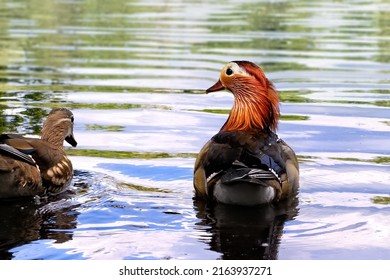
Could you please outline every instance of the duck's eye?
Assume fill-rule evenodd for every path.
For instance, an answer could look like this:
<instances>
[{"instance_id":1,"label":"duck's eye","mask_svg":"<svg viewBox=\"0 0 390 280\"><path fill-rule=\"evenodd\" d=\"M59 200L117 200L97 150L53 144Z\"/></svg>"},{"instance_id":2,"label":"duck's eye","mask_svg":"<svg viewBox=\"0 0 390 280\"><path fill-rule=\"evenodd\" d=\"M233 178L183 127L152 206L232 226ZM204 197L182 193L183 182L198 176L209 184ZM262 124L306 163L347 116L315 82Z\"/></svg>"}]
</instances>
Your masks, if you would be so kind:
<instances>
[{"instance_id":1,"label":"duck's eye","mask_svg":"<svg viewBox=\"0 0 390 280\"><path fill-rule=\"evenodd\" d=\"M233 70L231 68L227 68L226 71L226 75L230 76L231 75L233 74Z\"/></svg>"},{"instance_id":2,"label":"duck's eye","mask_svg":"<svg viewBox=\"0 0 390 280\"><path fill-rule=\"evenodd\" d=\"M72 115L71 120L72 124L74 121L74 117Z\"/></svg>"}]
</instances>

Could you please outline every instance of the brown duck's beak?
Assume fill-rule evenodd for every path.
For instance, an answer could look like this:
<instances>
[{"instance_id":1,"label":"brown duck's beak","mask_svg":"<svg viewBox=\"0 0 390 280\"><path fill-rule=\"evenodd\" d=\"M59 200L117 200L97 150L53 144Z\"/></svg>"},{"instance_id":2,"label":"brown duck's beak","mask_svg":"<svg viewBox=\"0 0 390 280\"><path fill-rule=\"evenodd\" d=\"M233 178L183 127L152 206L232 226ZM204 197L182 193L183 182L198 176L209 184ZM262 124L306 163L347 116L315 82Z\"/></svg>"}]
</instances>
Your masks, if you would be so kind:
<instances>
[{"instance_id":1,"label":"brown duck's beak","mask_svg":"<svg viewBox=\"0 0 390 280\"><path fill-rule=\"evenodd\" d=\"M67 142L74 147L78 146L77 145L77 143L73 135L73 134L70 135L65 138L66 143Z\"/></svg>"},{"instance_id":2,"label":"brown duck's beak","mask_svg":"<svg viewBox=\"0 0 390 280\"><path fill-rule=\"evenodd\" d=\"M217 83L216 83L212 86L206 90L206 93L214 92L216 91L220 91L226 89L223 85L219 79Z\"/></svg>"}]
</instances>

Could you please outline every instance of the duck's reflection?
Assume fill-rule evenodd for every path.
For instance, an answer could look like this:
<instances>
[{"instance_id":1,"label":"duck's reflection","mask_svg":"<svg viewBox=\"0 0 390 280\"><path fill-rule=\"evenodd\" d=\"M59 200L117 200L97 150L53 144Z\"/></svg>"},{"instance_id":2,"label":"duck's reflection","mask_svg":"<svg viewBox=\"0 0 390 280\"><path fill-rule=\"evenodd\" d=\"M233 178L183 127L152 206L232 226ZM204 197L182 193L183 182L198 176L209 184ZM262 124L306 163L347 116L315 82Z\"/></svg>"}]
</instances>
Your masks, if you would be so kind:
<instances>
[{"instance_id":1,"label":"duck's reflection","mask_svg":"<svg viewBox=\"0 0 390 280\"><path fill-rule=\"evenodd\" d=\"M195 201L194 204L197 211L197 217L201 219L201 224L207 227L207 232L211 233L210 249L222 254L222 259L277 259L280 240L282 236L285 222L292 219L297 215L298 209L298 199L295 197L284 201L277 205L267 205L256 207L244 207L220 204L214 205L210 205L202 201Z\"/></svg>"},{"instance_id":2,"label":"duck's reflection","mask_svg":"<svg viewBox=\"0 0 390 280\"><path fill-rule=\"evenodd\" d=\"M1 201L0 206L0 259L12 259L12 254L9 250L35 240L44 239L52 239L59 243L67 241L72 238L72 233L69 229L75 228L77 214L71 212L75 205L66 206L59 209L50 209L50 202L46 202L38 204L31 199L25 199L16 201Z\"/></svg>"},{"instance_id":3,"label":"duck's reflection","mask_svg":"<svg viewBox=\"0 0 390 280\"><path fill-rule=\"evenodd\" d=\"M27 198L21 199L9 199L0 201L0 259L4 260L8 259L12 259L13 255L9 250L35 240L44 239L51 239L58 243L62 243L72 239L73 234L73 230L76 226L78 213L75 209L80 206L71 199L75 196L75 192L71 190L55 196L42 199ZM79 190L85 188L83 180L76 176L74 188Z\"/></svg>"}]
</instances>

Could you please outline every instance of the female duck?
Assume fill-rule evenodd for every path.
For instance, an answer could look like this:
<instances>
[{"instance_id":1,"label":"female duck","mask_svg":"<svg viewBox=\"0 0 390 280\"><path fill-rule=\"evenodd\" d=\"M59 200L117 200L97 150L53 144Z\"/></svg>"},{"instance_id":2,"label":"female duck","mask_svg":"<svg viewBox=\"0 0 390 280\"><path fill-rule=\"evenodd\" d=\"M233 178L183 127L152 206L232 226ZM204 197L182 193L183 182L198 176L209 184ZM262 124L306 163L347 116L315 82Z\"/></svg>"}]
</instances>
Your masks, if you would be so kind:
<instances>
[{"instance_id":1,"label":"female duck","mask_svg":"<svg viewBox=\"0 0 390 280\"><path fill-rule=\"evenodd\" d=\"M40 195L51 193L58 193L64 190L71 182L73 175L73 170L71 161L67 157L63 145L64 139L74 147L78 144L73 135L73 126L74 118L72 112L66 109L52 109L43 125L41 139L29 138L14 134L0 134L0 198L16 197Z\"/></svg>"},{"instance_id":2,"label":"female duck","mask_svg":"<svg viewBox=\"0 0 390 280\"><path fill-rule=\"evenodd\" d=\"M194 185L196 196L222 203L249 206L275 202L286 198L296 192L299 186L299 170L297 158L293 150L281 139L275 133L280 115L279 106L279 97L271 82L266 78L260 67L253 63L246 61L234 61L225 65L222 70L219 81L205 92L213 92L227 89L234 95L234 103L228 118L219 132L206 143L199 153L195 163L194 174Z\"/></svg>"}]
</instances>

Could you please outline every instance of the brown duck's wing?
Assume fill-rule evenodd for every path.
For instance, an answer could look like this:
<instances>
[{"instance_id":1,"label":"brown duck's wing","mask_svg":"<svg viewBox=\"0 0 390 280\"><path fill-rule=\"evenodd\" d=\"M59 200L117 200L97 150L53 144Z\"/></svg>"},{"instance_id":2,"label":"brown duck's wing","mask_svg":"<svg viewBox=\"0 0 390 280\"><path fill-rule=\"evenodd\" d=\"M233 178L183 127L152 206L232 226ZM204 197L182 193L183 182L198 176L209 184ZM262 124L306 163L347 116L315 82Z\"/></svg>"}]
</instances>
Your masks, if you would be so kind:
<instances>
[{"instance_id":1,"label":"brown duck's wing","mask_svg":"<svg viewBox=\"0 0 390 280\"><path fill-rule=\"evenodd\" d=\"M245 182L257 184L262 185L262 180L274 180L278 178L276 174L270 170L266 170L255 168L251 168L244 166L238 167L233 163L232 167L226 170L225 174L222 175L220 179L222 184L233 184L241 182Z\"/></svg>"},{"instance_id":2,"label":"brown duck's wing","mask_svg":"<svg viewBox=\"0 0 390 280\"><path fill-rule=\"evenodd\" d=\"M210 144L209 140L200 151L197 156L195 163L194 169L194 173L193 182L195 190L197 196L207 196L207 179L206 174L205 165L207 165L206 161L208 161L207 156Z\"/></svg>"},{"instance_id":3,"label":"brown duck's wing","mask_svg":"<svg viewBox=\"0 0 390 280\"><path fill-rule=\"evenodd\" d=\"M25 137L23 135L10 133L4 133L0 135L0 141L4 141L6 139L24 139Z\"/></svg>"},{"instance_id":4,"label":"brown duck's wing","mask_svg":"<svg viewBox=\"0 0 390 280\"><path fill-rule=\"evenodd\" d=\"M285 168L286 172L282 178L282 198L287 197L294 193L296 193L299 187L299 166L297 157L295 153L290 146L281 139L279 139L278 143L282 150L282 155L285 162Z\"/></svg>"},{"instance_id":5,"label":"brown duck's wing","mask_svg":"<svg viewBox=\"0 0 390 280\"><path fill-rule=\"evenodd\" d=\"M30 154L35 150L23 139L7 139L0 144L0 153L7 154L13 157L17 160L21 160L34 166L37 164L35 162L29 154Z\"/></svg>"},{"instance_id":6,"label":"brown duck's wing","mask_svg":"<svg viewBox=\"0 0 390 280\"><path fill-rule=\"evenodd\" d=\"M207 196L208 190L208 185L215 183L216 174L222 175L223 171L227 170L236 159L239 155L241 151L241 147L233 148L227 143L217 143L212 139L206 143L199 153L196 160L194 170L194 185L196 192L197 196Z\"/></svg>"},{"instance_id":7,"label":"brown duck's wing","mask_svg":"<svg viewBox=\"0 0 390 280\"><path fill-rule=\"evenodd\" d=\"M46 141L42 140L38 138L29 138L16 134L2 134L0 137L0 143L4 143L3 150L17 157L21 160L26 161L30 163L37 164L41 168L46 169L58 163L62 158L64 154L63 150L58 148ZM6 146L6 145L8 145L8 150Z\"/></svg>"},{"instance_id":8,"label":"brown duck's wing","mask_svg":"<svg viewBox=\"0 0 390 280\"><path fill-rule=\"evenodd\" d=\"M5 144L7 144L20 151L26 154L30 154L32 153L34 149L28 142L31 139L36 139L34 138L28 138L21 136L23 135L15 134L1 134L0 137L0 143Z\"/></svg>"},{"instance_id":9,"label":"brown duck's wing","mask_svg":"<svg viewBox=\"0 0 390 280\"><path fill-rule=\"evenodd\" d=\"M256 169L269 171L275 175L279 176L284 172L285 166L285 162L282 155L282 150L279 144L277 135L271 132L266 133L264 132L243 132L236 131L232 132L221 132L212 138L212 141L216 143L225 145L228 149L217 151L221 153L230 154L228 166L233 165L233 168L240 168L245 167L251 169ZM264 174L270 174L268 173L261 172Z\"/></svg>"},{"instance_id":10,"label":"brown duck's wing","mask_svg":"<svg viewBox=\"0 0 390 280\"><path fill-rule=\"evenodd\" d=\"M299 167L297 158L295 153L288 144L274 133L270 131L265 138L264 133L260 133L258 137L261 139L258 143L264 143L264 146L259 146L259 154L264 154L262 157L262 162L269 166L271 170L277 173L282 185L282 190L281 199L287 197L296 192L299 187Z\"/></svg>"},{"instance_id":11,"label":"brown duck's wing","mask_svg":"<svg viewBox=\"0 0 390 280\"><path fill-rule=\"evenodd\" d=\"M42 187L42 183L40 174L39 170L35 164L28 163L22 160L17 156L8 153L1 149L0 154L0 198L7 198L14 197L27 196L40 195L45 193L45 189Z\"/></svg>"}]
</instances>

